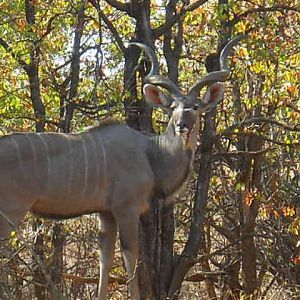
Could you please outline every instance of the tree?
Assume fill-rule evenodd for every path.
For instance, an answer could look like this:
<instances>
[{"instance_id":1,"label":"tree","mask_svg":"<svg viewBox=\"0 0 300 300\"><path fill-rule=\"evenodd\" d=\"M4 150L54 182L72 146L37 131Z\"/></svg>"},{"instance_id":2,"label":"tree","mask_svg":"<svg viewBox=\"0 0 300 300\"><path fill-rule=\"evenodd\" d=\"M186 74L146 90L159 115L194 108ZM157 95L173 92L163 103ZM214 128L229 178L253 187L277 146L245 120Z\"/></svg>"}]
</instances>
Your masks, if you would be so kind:
<instances>
[{"instance_id":1,"label":"tree","mask_svg":"<svg viewBox=\"0 0 300 300\"><path fill-rule=\"evenodd\" d=\"M195 171L187 190L174 206L164 207L155 201L150 213L141 220L141 290L144 298L164 299L168 296L181 299L191 299L195 293L211 299L262 298L278 293L278 299L299 297L299 196L299 122L300 118L299 101L299 45L298 38L299 6L292 0L279 4L273 1L160 1L141 1L55 0L48 2L36 0L0 2L0 68L0 116L2 132L21 131L51 131L72 132L90 125L97 125L113 115L135 129L150 132L163 130L165 114L147 106L141 97L141 84L149 66L138 49L126 47L128 41L141 41L158 51L162 67L161 73L187 89L207 70L218 68L215 62L222 45L231 37L245 32L250 37L234 51L231 63L233 74L221 107L203 117L200 148L195 163ZM56 283L60 294L87 299L95 295L96 285L90 288L89 283L97 282L96 253L97 227L94 215L58 225L35 223L34 231L38 231L35 241L35 254L39 254L40 264L31 258L26 244L34 240L27 224L30 217L23 224L24 240L12 235L9 248L5 248L6 258L1 260L0 294L3 299L13 296L20 298L48 297ZM112 279L112 294L125 287L120 260L119 255ZM39 276L30 281L35 269ZM34 280L45 286L41 291Z\"/></svg>"}]
</instances>

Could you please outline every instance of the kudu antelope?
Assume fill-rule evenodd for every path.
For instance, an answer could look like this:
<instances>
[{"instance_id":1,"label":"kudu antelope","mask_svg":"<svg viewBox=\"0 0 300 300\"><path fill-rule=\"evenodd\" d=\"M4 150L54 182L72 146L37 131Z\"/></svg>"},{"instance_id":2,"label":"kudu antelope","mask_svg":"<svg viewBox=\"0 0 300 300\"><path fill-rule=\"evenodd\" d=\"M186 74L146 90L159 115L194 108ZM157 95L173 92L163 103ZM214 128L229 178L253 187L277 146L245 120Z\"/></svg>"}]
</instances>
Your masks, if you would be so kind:
<instances>
[{"instance_id":1,"label":"kudu antelope","mask_svg":"<svg viewBox=\"0 0 300 300\"><path fill-rule=\"evenodd\" d=\"M147 211L151 200L157 196L166 198L176 193L186 180L190 172L196 147L199 127L199 113L215 106L223 97L224 86L222 82L227 80L230 73L227 63L228 52L241 38L237 38L227 43L220 56L221 70L209 73L193 85L187 95L183 95L178 87L170 80L158 75L159 63L152 49L140 43L133 43L129 46L137 46L144 50L152 63L151 71L145 80L144 95L148 102L170 109L172 113L165 133L157 136L148 136L120 124L110 124L91 129L79 134L41 133L14 133L0 138L0 239L7 237L14 224L18 224L28 211L43 217L58 219L70 218L87 213L99 212L101 232L99 299L104 300L107 296L108 273L112 265L117 230L119 230L122 250L129 279L129 290L132 299L140 299L135 269L138 257L138 225L140 215ZM208 90L201 102L198 98L200 90L207 85ZM166 89L170 94L165 94L159 87Z\"/></svg>"}]
</instances>

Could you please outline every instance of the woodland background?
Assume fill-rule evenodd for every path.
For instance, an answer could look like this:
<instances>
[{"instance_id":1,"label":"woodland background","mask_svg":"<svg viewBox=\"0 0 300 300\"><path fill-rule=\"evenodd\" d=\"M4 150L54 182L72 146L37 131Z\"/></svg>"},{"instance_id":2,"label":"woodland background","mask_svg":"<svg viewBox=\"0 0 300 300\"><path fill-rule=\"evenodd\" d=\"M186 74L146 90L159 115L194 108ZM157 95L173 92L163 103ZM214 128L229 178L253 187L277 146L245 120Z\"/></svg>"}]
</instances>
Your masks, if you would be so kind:
<instances>
[{"instance_id":1,"label":"woodland background","mask_svg":"<svg viewBox=\"0 0 300 300\"><path fill-rule=\"evenodd\" d=\"M140 50L126 47L128 41L137 40L157 49L161 65L161 74L167 76L186 90L208 70L216 68L215 59L224 43L238 34L247 33L249 37L237 46L230 61L232 76L226 87L224 101L217 109L202 116L201 139L195 162L195 170L186 189L173 205L166 207L154 202L151 213L141 219L141 261L139 265L142 299L264 299L300 299L300 102L300 49L299 2L295 0L276 1L264 0L139 1L97 0L22 0L0 1L0 128L2 135L14 131L46 131L75 132L113 117L123 121L135 129L147 132L163 132L168 117L161 111L150 108L142 99L141 83L149 65L145 59L140 59ZM98 230L97 215L84 216L73 220L58 222L36 219L29 215L22 224L20 232L12 232L9 243L1 248L0 271L0 299L91 299L96 295L98 271L98 245L101 239ZM111 299L126 299L127 286L121 256L118 250L111 277Z\"/></svg>"}]
</instances>

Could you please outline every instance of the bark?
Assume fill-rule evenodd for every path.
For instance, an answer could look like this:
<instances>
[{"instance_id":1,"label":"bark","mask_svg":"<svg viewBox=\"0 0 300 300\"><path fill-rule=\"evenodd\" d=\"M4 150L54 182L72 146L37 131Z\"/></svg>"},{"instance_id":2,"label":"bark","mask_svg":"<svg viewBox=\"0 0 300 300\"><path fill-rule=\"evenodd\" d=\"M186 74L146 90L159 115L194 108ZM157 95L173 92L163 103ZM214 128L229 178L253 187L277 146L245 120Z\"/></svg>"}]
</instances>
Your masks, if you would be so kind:
<instances>
[{"instance_id":1,"label":"bark","mask_svg":"<svg viewBox=\"0 0 300 300\"><path fill-rule=\"evenodd\" d=\"M263 152L253 158L245 156L240 158L238 167L239 171L238 182L242 183L243 190L239 192L240 202L241 241L242 263L243 285L243 292L248 297L253 297L257 288L257 251L255 243L255 228L259 205L259 201L257 197L262 189L261 183L262 177L262 167L264 156ZM259 153L263 148L264 143L263 139L255 135L248 137L241 137L239 143L239 150L253 151ZM249 81L249 99L260 96L262 92L263 83ZM258 118L261 114L261 107L259 103L254 109L254 116Z\"/></svg>"},{"instance_id":2,"label":"bark","mask_svg":"<svg viewBox=\"0 0 300 300\"><path fill-rule=\"evenodd\" d=\"M157 234L156 236L157 246L155 258L157 267L155 272L156 290L156 299L166 299L167 297L173 271L174 259L173 247L174 239L174 205L172 204L166 206L162 204L164 199L161 199L162 202L158 204L157 212ZM183 20L180 20L175 26L175 28L171 27L165 32L163 50L167 64L168 76L174 83L178 85L178 67L182 45L183 35L182 24ZM176 5L178 1L170 1L166 8L166 23L173 22L171 21L176 15ZM172 41L175 41L173 49L172 47Z\"/></svg>"},{"instance_id":3,"label":"bark","mask_svg":"<svg viewBox=\"0 0 300 300\"><path fill-rule=\"evenodd\" d=\"M174 224L174 204L170 204L172 205L163 207L162 212L160 216L161 220L161 242L160 263L159 280L160 284L159 289L159 299L166 299L173 271L173 265L174 255L173 251L174 231L175 231Z\"/></svg>"},{"instance_id":4,"label":"bark","mask_svg":"<svg viewBox=\"0 0 300 300\"><path fill-rule=\"evenodd\" d=\"M205 284L208 296L210 300L216 300L218 299L217 296L214 285L214 281L210 278L207 275L205 279ZM209 260L206 258L205 258L202 263L202 267L204 271L204 272L211 273L212 271L209 264Z\"/></svg>"},{"instance_id":5,"label":"bark","mask_svg":"<svg viewBox=\"0 0 300 300\"><path fill-rule=\"evenodd\" d=\"M261 190L260 182L261 176L261 172L262 156L256 157L251 161L249 158L243 159L243 169L241 170L240 181L245 184L245 191L241 193L241 234L242 266L242 270L244 282L244 293L247 295L253 295L257 287L257 251L255 243L255 229L256 219L258 212L259 204L259 200L254 198L252 203L247 202L247 197L249 197L249 193L255 193ZM262 140L258 137L252 137L249 142L248 147L249 151L257 151L261 149L263 144Z\"/></svg>"},{"instance_id":6,"label":"bark","mask_svg":"<svg viewBox=\"0 0 300 300\"><path fill-rule=\"evenodd\" d=\"M216 111L214 110L205 114L205 122L202 134L202 143L200 147L200 162L198 174L197 187L194 202L194 206L192 214L192 220L188 240L182 253L176 260L171 282L168 293L168 296L173 299L177 299L180 291L183 280L190 268L195 264L195 260L201 248L201 241L203 238L203 223L205 211L208 199L208 192L211 175L211 166L215 132L215 119ZM220 51L212 55L208 55L205 64L208 73L217 70L220 68L218 59ZM222 24L219 36L219 49L221 49L224 43L228 41L230 35L230 31L228 28L228 24L225 20ZM208 292L214 296L210 284L207 283ZM220 0L218 5L226 5L228 1L224 0Z\"/></svg>"},{"instance_id":7,"label":"bark","mask_svg":"<svg viewBox=\"0 0 300 300\"><path fill-rule=\"evenodd\" d=\"M131 47L125 50L124 54L125 58L124 81L124 86L125 92L124 103L126 122L129 126L137 130L140 130L139 113L139 106L137 102L137 94L136 85L135 68L137 65L140 52L136 47Z\"/></svg>"},{"instance_id":8,"label":"bark","mask_svg":"<svg viewBox=\"0 0 300 300\"><path fill-rule=\"evenodd\" d=\"M65 243L65 237L64 237L62 225L59 223L55 223L53 229L52 238L53 250L50 267L51 280L56 286L60 286L62 280L63 270L63 250Z\"/></svg>"},{"instance_id":9,"label":"bark","mask_svg":"<svg viewBox=\"0 0 300 300\"><path fill-rule=\"evenodd\" d=\"M164 35L164 44L163 49L167 64L168 70L168 76L174 83L178 85L178 80L179 72L178 68L180 56L182 51L183 39L183 17L177 21L175 28L171 27ZM166 21L171 20L175 14L176 16L176 5L178 1L170 1L166 8ZM174 47L171 46L174 40Z\"/></svg>"},{"instance_id":10,"label":"bark","mask_svg":"<svg viewBox=\"0 0 300 300\"><path fill-rule=\"evenodd\" d=\"M192 222L187 243L183 251L176 261L175 264L171 282L168 292L168 296L172 299L178 296L184 278L191 267L195 264L195 260L200 249L203 231L202 227L206 205L208 200L208 191L211 174L211 163L214 140L215 128L215 120L214 122L215 111L206 114L204 128L202 134L202 143L200 149L200 157L201 157L198 176L197 186L194 205L192 216Z\"/></svg>"},{"instance_id":11,"label":"bark","mask_svg":"<svg viewBox=\"0 0 300 300\"><path fill-rule=\"evenodd\" d=\"M70 132L71 125L71 121L73 117L78 90L80 71L80 54L81 40L83 32L85 15L84 14L87 1L83 0L79 9L77 17L77 22L75 31L73 47L72 52L72 57L70 71L70 77L68 81L70 80L69 92L67 96L61 101L62 107L62 116L63 114L61 125L61 130L66 133Z\"/></svg>"},{"instance_id":12,"label":"bark","mask_svg":"<svg viewBox=\"0 0 300 300\"><path fill-rule=\"evenodd\" d=\"M33 280L35 283L35 294L38 300L42 300L45 299L46 291L45 287L46 281L45 282L43 271L35 260L36 260L34 256L32 258L35 263L35 266L33 274ZM37 233L37 235L33 245L33 250L35 254L39 259L40 263L44 263L45 258L44 249L44 238L42 234L41 233ZM37 219L35 219L32 224L33 230L35 233L39 229L41 225L41 221Z\"/></svg>"},{"instance_id":13,"label":"bark","mask_svg":"<svg viewBox=\"0 0 300 300\"><path fill-rule=\"evenodd\" d=\"M40 50L38 44L34 41L32 49L30 52L30 61L28 65L24 66L26 72L29 80L30 88L30 95L33 106L35 116L36 132L43 132L45 125L45 108L41 96L39 74L39 54ZM36 282L35 287L35 291L37 299L44 299L46 294L44 274L42 270L37 263L33 275L33 281ZM38 233L34 242L33 249L40 262L41 261L42 263L45 259L44 248L43 249L44 242L44 238L42 234ZM35 25L35 8L33 0L25 0L25 8L26 20L29 25ZM41 220L34 220L32 225L34 231L37 231L41 224ZM33 255L33 261L35 261L35 257Z\"/></svg>"},{"instance_id":14,"label":"bark","mask_svg":"<svg viewBox=\"0 0 300 300\"><path fill-rule=\"evenodd\" d=\"M148 132L153 132L151 120L152 110L145 102L138 101L136 83L136 70L137 64L140 54L140 50L135 47L130 47L124 51L125 62L124 77L124 86L125 92L124 103L126 122L129 126L137 130L140 130ZM152 35L152 30L150 26L150 1L132 1L130 6L132 14L136 20L135 34L133 40L142 42L147 45L153 48L154 47L154 43Z\"/></svg>"},{"instance_id":15,"label":"bark","mask_svg":"<svg viewBox=\"0 0 300 300\"><path fill-rule=\"evenodd\" d=\"M211 253L212 249L211 230L212 229L208 221L206 224L205 234L203 234L203 236L201 248L203 249L202 254ZM207 293L210 300L217 300L217 296L215 288L215 285L216 279L214 275L210 276L204 276L204 280ZM204 273L209 274L213 274L213 272L210 266L210 264L208 256L203 256L202 260L201 261L201 265L204 272Z\"/></svg>"},{"instance_id":16,"label":"bark","mask_svg":"<svg viewBox=\"0 0 300 300\"><path fill-rule=\"evenodd\" d=\"M139 237L140 239L140 249L139 274L139 283L141 299L155 299L155 273L153 261L154 257L154 253L156 248L155 238L157 229L155 226L155 215L153 210L151 208L151 211L147 213L147 215L142 216L140 224L140 233Z\"/></svg>"},{"instance_id":17,"label":"bark","mask_svg":"<svg viewBox=\"0 0 300 300\"><path fill-rule=\"evenodd\" d=\"M148 290L147 296L145 293L145 286L141 285L141 291L144 295L143 299L166 299L169 282L172 271L172 263L169 259L174 257L169 252L173 253L173 239L171 239L165 234L170 234L173 238L174 232L173 215L171 218L168 214L173 214L173 209L168 209L164 206L163 199L159 198L153 200L150 212L142 218L141 227L142 234L141 235L141 263L142 267L141 274L144 274L139 278L144 278L145 282L145 274L147 274L146 278Z\"/></svg>"},{"instance_id":18,"label":"bark","mask_svg":"<svg viewBox=\"0 0 300 300\"><path fill-rule=\"evenodd\" d=\"M30 86L30 95L34 110L36 121L36 132L43 132L45 124L45 108L41 98L40 84L39 73L39 55L40 51L38 43L34 42L32 50L30 52L30 64L23 66L26 72L29 80ZM29 25L34 25L35 21L35 11L34 2L31 0L25 0L25 6L26 20Z\"/></svg>"}]
</instances>

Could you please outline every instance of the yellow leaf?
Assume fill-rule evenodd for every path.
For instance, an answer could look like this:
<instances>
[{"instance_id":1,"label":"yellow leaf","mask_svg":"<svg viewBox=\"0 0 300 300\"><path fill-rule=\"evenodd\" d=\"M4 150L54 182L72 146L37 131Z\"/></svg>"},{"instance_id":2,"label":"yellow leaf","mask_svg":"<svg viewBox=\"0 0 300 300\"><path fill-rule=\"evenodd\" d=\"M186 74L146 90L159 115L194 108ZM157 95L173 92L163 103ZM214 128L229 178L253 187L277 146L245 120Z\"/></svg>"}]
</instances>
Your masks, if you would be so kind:
<instances>
[{"instance_id":1,"label":"yellow leaf","mask_svg":"<svg viewBox=\"0 0 300 300\"><path fill-rule=\"evenodd\" d=\"M4 1L0 3L0 9L3 10L7 9L8 7L8 2L6 1Z\"/></svg>"},{"instance_id":2,"label":"yellow leaf","mask_svg":"<svg viewBox=\"0 0 300 300\"><path fill-rule=\"evenodd\" d=\"M278 211L274 210L273 212L275 219L278 219L279 218L279 214Z\"/></svg>"},{"instance_id":3,"label":"yellow leaf","mask_svg":"<svg viewBox=\"0 0 300 300\"><path fill-rule=\"evenodd\" d=\"M205 12L205 11L202 7L198 7L200 8L196 9L196 13L200 14L204 14Z\"/></svg>"},{"instance_id":4,"label":"yellow leaf","mask_svg":"<svg viewBox=\"0 0 300 300\"><path fill-rule=\"evenodd\" d=\"M25 19L17 19L16 22L17 25L21 31L24 31L25 28L27 23Z\"/></svg>"},{"instance_id":5,"label":"yellow leaf","mask_svg":"<svg viewBox=\"0 0 300 300\"><path fill-rule=\"evenodd\" d=\"M11 231L10 236L11 238L15 238L17 234L16 231Z\"/></svg>"},{"instance_id":6,"label":"yellow leaf","mask_svg":"<svg viewBox=\"0 0 300 300\"><path fill-rule=\"evenodd\" d=\"M287 91L289 92L290 96L294 97L297 96L298 91L297 86L293 85L291 85L287 87Z\"/></svg>"},{"instance_id":7,"label":"yellow leaf","mask_svg":"<svg viewBox=\"0 0 300 300\"><path fill-rule=\"evenodd\" d=\"M236 27L237 31L241 33L245 33L245 32L247 28L247 27L246 23L240 22L239 22Z\"/></svg>"},{"instance_id":8,"label":"yellow leaf","mask_svg":"<svg viewBox=\"0 0 300 300\"><path fill-rule=\"evenodd\" d=\"M296 235L296 236L300 234L300 217L296 217L296 218L290 226L290 232L295 235Z\"/></svg>"},{"instance_id":9,"label":"yellow leaf","mask_svg":"<svg viewBox=\"0 0 300 300\"><path fill-rule=\"evenodd\" d=\"M248 52L246 48L242 47L240 47L237 52L240 57L243 58L247 57L248 56Z\"/></svg>"},{"instance_id":10,"label":"yellow leaf","mask_svg":"<svg viewBox=\"0 0 300 300\"><path fill-rule=\"evenodd\" d=\"M290 116L292 120L295 120L299 118L300 117L300 113L295 111L293 111L292 113L291 111L291 116Z\"/></svg>"}]
</instances>

